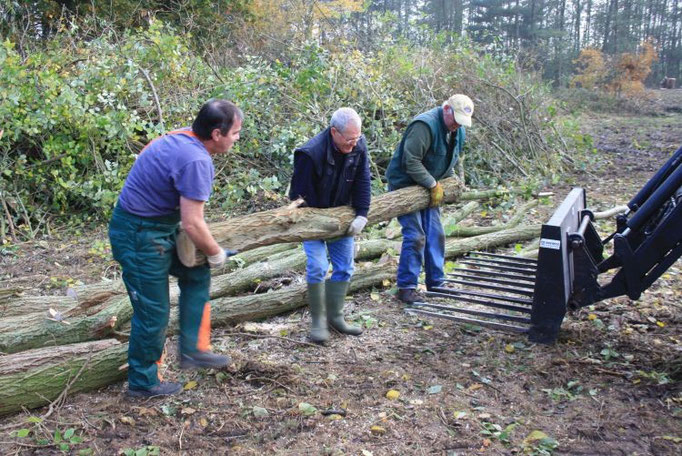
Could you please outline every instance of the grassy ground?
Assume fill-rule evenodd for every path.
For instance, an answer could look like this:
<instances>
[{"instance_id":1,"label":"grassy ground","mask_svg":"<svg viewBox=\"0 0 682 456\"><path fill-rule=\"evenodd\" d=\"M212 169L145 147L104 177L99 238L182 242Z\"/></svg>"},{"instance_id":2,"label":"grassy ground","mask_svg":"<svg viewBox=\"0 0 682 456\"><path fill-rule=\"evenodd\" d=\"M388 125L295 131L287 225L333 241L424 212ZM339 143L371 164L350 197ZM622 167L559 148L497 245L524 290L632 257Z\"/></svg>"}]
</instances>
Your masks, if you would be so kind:
<instances>
[{"instance_id":1,"label":"grassy ground","mask_svg":"<svg viewBox=\"0 0 682 456\"><path fill-rule=\"evenodd\" d=\"M44 423L30 423L30 416L40 416L45 410L30 411L0 420L0 453L5 454L250 454L445 455L494 454L646 455L679 454L682 450L682 395L680 388L681 315L682 274L677 263L635 303L625 298L612 299L566 317L557 345L536 347L523 337L458 325L444 320L427 320L406 315L389 288L356 295L346 308L348 317L367 327L359 339L334 334L325 348L305 343L310 316L303 310L262 322L214 331L214 349L232 355L234 362L227 372L177 370L175 340L169 341L166 378L185 383L187 390L177 397L139 402L126 399L124 382L95 392L71 397ZM585 131L594 137L596 150L582 171L570 175L554 188L553 204L541 206L531 217L543 221L574 183L586 187L589 205L597 211L627 202L682 141L682 114L663 109L658 116L589 114L580 118ZM68 281L92 282L115 275L101 228L76 239L59 236L20 246L2 257L5 287L36 285L44 292L61 292ZM662 106L682 106L682 90L656 93ZM83 440L60 448L54 434L70 429ZM477 215L477 224L502 215L502 208L492 207ZM614 229L611 221L597 225L603 235ZM16 435L20 429L31 430L25 438ZM396 399L386 397L391 389L399 393Z\"/></svg>"}]
</instances>

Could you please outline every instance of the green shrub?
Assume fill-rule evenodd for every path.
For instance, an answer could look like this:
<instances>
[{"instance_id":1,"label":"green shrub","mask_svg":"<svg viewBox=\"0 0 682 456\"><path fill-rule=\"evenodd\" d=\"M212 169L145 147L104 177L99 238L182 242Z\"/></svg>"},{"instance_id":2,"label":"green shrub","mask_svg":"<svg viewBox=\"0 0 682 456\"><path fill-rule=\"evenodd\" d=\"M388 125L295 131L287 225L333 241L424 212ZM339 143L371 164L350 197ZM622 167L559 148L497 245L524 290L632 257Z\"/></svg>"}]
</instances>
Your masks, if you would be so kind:
<instances>
[{"instance_id":1,"label":"green shrub","mask_svg":"<svg viewBox=\"0 0 682 456\"><path fill-rule=\"evenodd\" d=\"M134 159L144 144L165 131L190 124L199 106L211 96L233 99L246 114L241 140L228 156L216 157L216 192L208 207L217 212L259 208L245 203L264 194L274 201L283 194L289 180L294 148L326 127L333 110L350 105L360 113L373 162L374 190L379 193L384 187L380 179L410 118L439 104L457 91L469 94L476 103L474 124L468 133L465 168L467 180L475 185L497 185L526 173L538 181L554 177L563 165L557 152L567 151L558 131L569 127L569 139L574 126L557 123L557 108L547 89L534 75L518 70L512 58L492 57L465 40L449 44L439 41L420 48L392 42L376 51L362 52L342 43L326 48L312 42L291 49L287 60L270 60L257 56L242 56L241 63L226 67L210 65L190 47L191 37L177 33L159 21L153 21L149 27L118 34L108 30L96 38L85 37L75 24L38 44L23 58L8 39L0 46L0 123L5 129L5 136L0 142L0 196L6 202L14 225L28 226L30 233L49 216L62 220L78 217L106 220Z\"/></svg>"}]
</instances>

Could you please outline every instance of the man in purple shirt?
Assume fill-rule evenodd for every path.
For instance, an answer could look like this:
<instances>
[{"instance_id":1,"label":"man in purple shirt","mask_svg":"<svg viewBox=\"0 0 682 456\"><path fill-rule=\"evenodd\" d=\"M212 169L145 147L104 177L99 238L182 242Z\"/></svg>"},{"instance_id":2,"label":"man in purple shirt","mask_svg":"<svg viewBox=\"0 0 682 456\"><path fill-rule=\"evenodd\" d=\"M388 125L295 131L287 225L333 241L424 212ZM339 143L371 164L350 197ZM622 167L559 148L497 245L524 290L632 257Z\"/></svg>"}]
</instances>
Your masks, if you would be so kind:
<instances>
[{"instance_id":1,"label":"man in purple shirt","mask_svg":"<svg viewBox=\"0 0 682 456\"><path fill-rule=\"evenodd\" d=\"M168 274L178 277L180 321L180 367L184 369L205 367L222 368L231 363L228 356L210 352L210 307L209 303L210 267L222 267L228 255L212 236L204 219L204 206L211 193L214 174L212 156L228 152L239 138L243 115L237 106L227 100L213 99L203 105L191 127L174 131L154 140L143 149L127 177L109 226L109 234L114 259L121 264L122 274L133 308L128 356L128 394L134 398L176 394L182 390L182 384L161 381L158 370L161 361L170 311ZM181 263L176 252L176 237L180 223L197 248L206 254L209 263L190 268Z\"/></svg>"}]
</instances>

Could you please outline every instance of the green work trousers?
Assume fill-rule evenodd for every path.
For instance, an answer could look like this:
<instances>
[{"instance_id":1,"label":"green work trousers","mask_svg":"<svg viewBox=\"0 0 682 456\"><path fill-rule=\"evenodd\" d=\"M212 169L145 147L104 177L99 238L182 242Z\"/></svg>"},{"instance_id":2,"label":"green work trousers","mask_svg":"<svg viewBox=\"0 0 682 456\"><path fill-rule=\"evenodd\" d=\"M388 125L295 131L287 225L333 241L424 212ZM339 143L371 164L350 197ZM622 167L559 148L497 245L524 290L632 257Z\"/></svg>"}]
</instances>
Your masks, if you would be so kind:
<instances>
[{"instance_id":1,"label":"green work trousers","mask_svg":"<svg viewBox=\"0 0 682 456\"><path fill-rule=\"evenodd\" d=\"M149 389L160 382L158 367L162 357L170 311L169 286L169 274L177 277L180 290L179 306L180 314L180 352L188 354L208 349L210 329L210 309L209 305L210 271L206 264L189 269L179 261L176 251L176 236L180 218L179 213L161 217L140 217L127 212L116 206L109 227L109 235L114 259L121 264L123 278L134 311L131 323L128 357L129 370L128 375L130 389Z\"/></svg>"}]
</instances>

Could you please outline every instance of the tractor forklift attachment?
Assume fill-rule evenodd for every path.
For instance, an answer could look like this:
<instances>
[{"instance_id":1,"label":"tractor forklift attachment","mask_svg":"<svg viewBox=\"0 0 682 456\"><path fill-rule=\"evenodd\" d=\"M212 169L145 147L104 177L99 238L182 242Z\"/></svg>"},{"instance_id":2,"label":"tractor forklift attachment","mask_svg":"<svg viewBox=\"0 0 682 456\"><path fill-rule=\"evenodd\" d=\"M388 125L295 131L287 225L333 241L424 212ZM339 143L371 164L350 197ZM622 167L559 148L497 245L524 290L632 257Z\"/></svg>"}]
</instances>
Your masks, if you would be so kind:
<instances>
[{"instance_id":1,"label":"tractor forklift attachment","mask_svg":"<svg viewBox=\"0 0 682 456\"><path fill-rule=\"evenodd\" d=\"M555 341L567 310L573 310L610 298L623 295L635 300L682 255L682 146L647 183L628 204L628 211L616 217L616 231L602 241L592 223L595 216L586 207L585 190L574 188L542 228L537 261L485 252L472 252L459 262L466 266L449 275L441 286L432 288L425 295L428 301L415 303L407 312L528 334L530 341L549 344ZM619 267L609 283L602 285L597 280L600 274ZM613 254L604 260L604 247L613 239ZM485 311L492 307L499 312Z\"/></svg>"},{"instance_id":2,"label":"tractor forklift attachment","mask_svg":"<svg viewBox=\"0 0 682 456\"><path fill-rule=\"evenodd\" d=\"M425 294L429 301L415 303L414 308L405 309L411 313L444 318L464 323L527 334L533 341L549 343L554 340L563 319L571 289L571 266L570 247L565 240L570 233L577 232L580 228L579 216L585 211L585 192L581 189L573 189L548 222L542 226L539 256L537 260L482 252L471 252L457 263L466 266L451 272L440 287L434 287ZM484 308L497 310L492 312Z\"/></svg>"}]
</instances>

